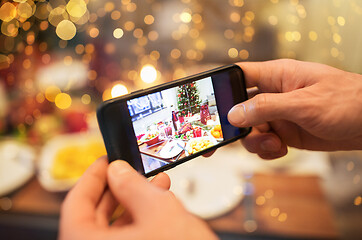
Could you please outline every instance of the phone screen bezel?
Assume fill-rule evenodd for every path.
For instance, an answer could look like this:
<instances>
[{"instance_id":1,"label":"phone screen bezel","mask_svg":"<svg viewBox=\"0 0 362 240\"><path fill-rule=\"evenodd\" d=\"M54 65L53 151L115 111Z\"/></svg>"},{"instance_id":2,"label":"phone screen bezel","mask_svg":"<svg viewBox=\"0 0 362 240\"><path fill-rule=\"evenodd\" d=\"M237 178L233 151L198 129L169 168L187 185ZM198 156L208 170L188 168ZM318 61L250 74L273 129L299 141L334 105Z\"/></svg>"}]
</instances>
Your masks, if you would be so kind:
<instances>
[{"instance_id":1,"label":"phone screen bezel","mask_svg":"<svg viewBox=\"0 0 362 240\"><path fill-rule=\"evenodd\" d=\"M114 124L111 126L119 126L119 129L122 128L122 124L117 124L117 117L121 120L121 116L116 115L116 109L107 115L114 113L113 116L105 117L105 112L110 108L114 108L127 102L128 100L168 89L179 86L183 84L203 79L224 72L229 72L230 78L237 77L240 81L234 83L240 86L232 86L234 105L243 101L247 100L247 94L243 71L238 65L232 64L194 75L162 84L151 88L138 90L127 95L106 101L100 104L97 111L97 115L99 126L101 130L110 162L119 159L120 154L116 154L120 152L108 136L109 130L108 131L109 124L105 123L113 117ZM211 147L166 165L147 173L144 173L143 165L139 166L137 162L133 162L133 167L138 168L138 171L146 177L153 176L160 172L162 172L172 168L180 164L214 150L229 143L237 140L247 135L251 130L251 128L242 128L241 134L232 138L223 141ZM123 150L122 155L131 156L130 150L126 147ZM239 90L244 91L243 94L236 94ZM241 98L245 95L245 99ZM214 91L218 91L215 88ZM122 129L126 131L128 129Z\"/></svg>"}]
</instances>

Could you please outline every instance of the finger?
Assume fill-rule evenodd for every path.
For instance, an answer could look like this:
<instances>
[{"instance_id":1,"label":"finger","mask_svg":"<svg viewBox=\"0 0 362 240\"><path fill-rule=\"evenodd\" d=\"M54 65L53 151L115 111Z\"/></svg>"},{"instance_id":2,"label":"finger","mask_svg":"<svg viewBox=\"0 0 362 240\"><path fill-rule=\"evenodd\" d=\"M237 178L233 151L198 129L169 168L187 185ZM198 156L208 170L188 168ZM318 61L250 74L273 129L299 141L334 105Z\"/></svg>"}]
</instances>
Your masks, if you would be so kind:
<instances>
[{"instance_id":1,"label":"finger","mask_svg":"<svg viewBox=\"0 0 362 240\"><path fill-rule=\"evenodd\" d=\"M287 154L287 149L284 151L286 151L285 153L281 152L277 153L262 153L258 154L259 157L266 160L271 160L283 157L284 156Z\"/></svg>"},{"instance_id":2,"label":"finger","mask_svg":"<svg viewBox=\"0 0 362 240\"><path fill-rule=\"evenodd\" d=\"M254 126L276 120L283 119L288 120L294 122L299 121L300 116L303 112L299 110L303 107L298 95L297 89L293 94L289 93L278 93L280 94L267 93L259 94L253 98L246 101L242 103L236 105L229 111L228 115L228 119L231 124L238 127L247 127Z\"/></svg>"},{"instance_id":3,"label":"finger","mask_svg":"<svg viewBox=\"0 0 362 240\"><path fill-rule=\"evenodd\" d=\"M261 156L276 156L274 157L270 157L273 158L280 157L285 155L287 152L287 148L286 146L277 135L272 132L264 133L260 132L257 128L253 128L252 132L242 140L244 147L250 152L259 154ZM265 158L267 157L262 157Z\"/></svg>"},{"instance_id":4,"label":"finger","mask_svg":"<svg viewBox=\"0 0 362 240\"><path fill-rule=\"evenodd\" d=\"M106 184L106 177L107 173L108 161L106 157L102 157L94 162L86 171L73 188L69 193L66 198L62 206L62 217L68 220L64 221L69 221L73 220L76 222L93 220L95 216L95 210L97 205L103 194ZM76 212L78 214L73 214Z\"/></svg>"},{"instance_id":5,"label":"finger","mask_svg":"<svg viewBox=\"0 0 362 240\"><path fill-rule=\"evenodd\" d=\"M261 124L254 127L258 130L260 130L258 131L262 133L269 132L271 130L271 126L267 123L263 123L265 124Z\"/></svg>"},{"instance_id":6,"label":"finger","mask_svg":"<svg viewBox=\"0 0 362 240\"><path fill-rule=\"evenodd\" d=\"M125 211L122 215L113 222L111 226L113 227L117 227L126 225L132 223L132 215L127 211Z\"/></svg>"},{"instance_id":7,"label":"finger","mask_svg":"<svg viewBox=\"0 0 362 240\"><path fill-rule=\"evenodd\" d=\"M107 173L108 183L111 190L114 196L122 206L126 209L130 211L132 215L136 212L141 212L144 216L150 209L150 204L154 201L154 197L160 189L157 188L148 183L145 177L142 176L131 167L127 162L118 160L112 162L109 167Z\"/></svg>"},{"instance_id":8,"label":"finger","mask_svg":"<svg viewBox=\"0 0 362 240\"><path fill-rule=\"evenodd\" d=\"M164 190L169 190L170 186L171 186L171 182L170 178L166 173L162 172L158 174L150 181L150 182L154 185Z\"/></svg>"},{"instance_id":9,"label":"finger","mask_svg":"<svg viewBox=\"0 0 362 240\"><path fill-rule=\"evenodd\" d=\"M101 225L108 225L115 211L119 205L118 201L115 199L112 193L109 189L106 189L105 193L104 193L102 198L99 203L97 209L97 222ZM167 190L170 188L170 184L171 184L169 176L165 173L159 173L156 177L151 180L151 183L156 186L162 189ZM123 223L124 224L130 222L130 215L127 211L127 213L122 214L122 220L118 221ZM127 215L129 217L124 217Z\"/></svg>"},{"instance_id":10,"label":"finger","mask_svg":"<svg viewBox=\"0 0 362 240\"><path fill-rule=\"evenodd\" d=\"M254 87L258 87L262 92L282 92L282 81L290 80L290 76L292 76L296 68L300 63L299 61L288 59L281 59L279 60L268 61L262 62L243 62L237 63L242 69L244 73L246 84L248 88Z\"/></svg>"},{"instance_id":11,"label":"finger","mask_svg":"<svg viewBox=\"0 0 362 240\"><path fill-rule=\"evenodd\" d=\"M112 193L109 189L106 189L97 207L96 214L97 223L102 226L108 226L112 216L115 210L119 204L115 198L114 197Z\"/></svg>"},{"instance_id":12,"label":"finger","mask_svg":"<svg viewBox=\"0 0 362 240\"><path fill-rule=\"evenodd\" d=\"M256 87L251 87L253 88L248 88L247 91L248 97L249 99L252 98L257 95L260 94L260 90Z\"/></svg>"}]
</instances>

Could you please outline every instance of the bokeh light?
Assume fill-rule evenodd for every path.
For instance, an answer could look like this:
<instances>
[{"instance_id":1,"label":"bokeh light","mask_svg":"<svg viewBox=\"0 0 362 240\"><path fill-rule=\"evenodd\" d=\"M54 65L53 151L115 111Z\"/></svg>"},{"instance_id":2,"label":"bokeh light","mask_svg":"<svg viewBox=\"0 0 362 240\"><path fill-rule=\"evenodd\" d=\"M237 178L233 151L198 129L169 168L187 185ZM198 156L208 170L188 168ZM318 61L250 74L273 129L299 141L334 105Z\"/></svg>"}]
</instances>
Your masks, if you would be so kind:
<instances>
[{"instance_id":1,"label":"bokeh light","mask_svg":"<svg viewBox=\"0 0 362 240\"><path fill-rule=\"evenodd\" d=\"M249 52L246 50L244 49L240 51L239 54L240 58L243 60L245 60L249 58Z\"/></svg>"},{"instance_id":2,"label":"bokeh light","mask_svg":"<svg viewBox=\"0 0 362 240\"><path fill-rule=\"evenodd\" d=\"M28 2L22 2L17 5L17 14L21 17L25 19L26 19L32 16L33 14L34 13L32 8Z\"/></svg>"},{"instance_id":3,"label":"bokeh light","mask_svg":"<svg viewBox=\"0 0 362 240\"><path fill-rule=\"evenodd\" d=\"M146 15L144 19L144 22L148 25L152 25L150 24L154 23L154 17L151 15Z\"/></svg>"},{"instance_id":4,"label":"bokeh light","mask_svg":"<svg viewBox=\"0 0 362 240\"><path fill-rule=\"evenodd\" d=\"M72 100L70 96L66 93L60 93L56 95L55 100L54 99L55 104L58 108L63 110L69 108L71 106Z\"/></svg>"},{"instance_id":5,"label":"bokeh light","mask_svg":"<svg viewBox=\"0 0 362 240\"><path fill-rule=\"evenodd\" d=\"M111 13L111 18L112 20L116 20L120 19L121 15L121 12L116 10Z\"/></svg>"},{"instance_id":6,"label":"bokeh light","mask_svg":"<svg viewBox=\"0 0 362 240\"><path fill-rule=\"evenodd\" d=\"M64 6L60 6L51 10L49 14L48 19L49 23L56 27L60 22L64 20L68 20L69 18L69 17Z\"/></svg>"},{"instance_id":7,"label":"bokeh light","mask_svg":"<svg viewBox=\"0 0 362 240\"><path fill-rule=\"evenodd\" d=\"M281 213L278 217L278 221L283 222L285 222L287 219L287 213Z\"/></svg>"},{"instance_id":8,"label":"bokeh light","mask_svg":"<svg viewBox=\"0 0 362 240\"><path fill-rule=\"evenodd\" d=\"M275 217L277 217L279 215L280 211L280 209L278 208L272 208L270 212L270 216Z\"/></svg>"},{"instance_id":9,"label":"bokeh light","mask_svg":"<svg viewBox=\"0 0 362 240\"><path fill-rule=\"evenodd\" d=\"M255 201L256 205L261 206L265 204L266 200L264 196L258 196Z\"/></svg>"},{"instance_id":10,"label":"bokeh light","mask_svg":"<svg viewBox=\"0 0 362 240\"><path fill-rule=\"evenodd\" d=\"M89 94L86 94L82 95L81 99L82 103L87 105L91 103L91 96Z\"/></svg>"},{"instance_id":11,"label":"bokeh light","mask_svg":"<svg viewBox=\"0 0 362 240\"><path fill-rule=\"evenodd\" d=\"M89 30L89 36L93 38L94 38L98 37L99 33L99 29L95 27L91 27Z\"/></svg>"},{"instance_id":12,"label":"bokeh light","mask_svg":"<svg viewBox=\"0 0 362 240\"><path fill-rule=\"evenodd\" d=\"M106 100L112 99L111 90L112 89L107 89L103 92L102 96L102 100L104 101L108 101Z\"/></svg>"},{"instance_id":13,"label":"bokeh light","mask_svg":"<svg viewBox=\"0 0 362 240\"><path fill-rule=\"evenodd\" d=\"M124 29L127 31L132 31L133 30L135 26L134 22L130 21L126 21L124 25Z\"/></svg>"},{"instance_id":14,"label":"bokeh light","mask_svg":"<svg viewBox=\"0 0 362 240\"><path fill-rule=\"evenodd\" d=\"M18 34L18 30L20 25L18 21L14 19L11 20L7 22L5 20L1 25L1 32L5 35L11 37L16 37Z\"/></svg>"},{"instance_id":15,"label":"bokeh light","mask_svg":"<svg viewBox=\"0 0 362 240\"><path fill-rule=\"evenodd\" d=\"M235 48L231 48L228 50L228 54L230 58L234 58L238 57L239 53L237 49Z\"/></svg>"},{"instance_id":16,"label":"bokeh light","mask_svg":"<svg viewBox=\"0 0 362 240\"><path fill-rule=\"evenodd\" d=\"M10 60L8 56L1 54L0 55L0 70L3 69L5 69L9 67L10 65Z\"/></svg>"},{"instance_id":17,"label":"bokeh light","mask_svg":"<svg viewBox=\"0 0 362 240\"><path fill-rule=\"evenodd\" d=\"M140 74L142 81L144 81L146 83L151 83L155 81L157 77L157 72L154 66L152 65L144 65L146 66L142 67Z\"/></svg>"},{"instance_id":18,"label":"bokeh light","mask_svg":"<svg viewBox=\"0 0 362 240\"><path fill-rule=\"evenodd\" d=\"M240 14L236 12L232 12L234 13L231 13L230 18L231 21L235 23L239 22L241 17L240 18Z\"/></svg>"},{"instance_id":19,"label":"bokeh light","mask_svg":"<svg viewBox=\"0 0 362 240\"><path fill-rule=\"evenodd\" d=\"M128 91L127 87L122 84L118 83L120 84L117 84L112 87L111 94L112 98L114 98L124 95L128 93Z\"/></svg>"},{"instance_id":20,"label":"bokeh light","mask_svg":"<svg viewBox=\"0 0 362 240\"><path fill-rule=\"evenodd\" d=\"M56 86L50 86L46 88L45 93L45 98L50 102L54 102L57 95L61 93L60 89Z\"/></svg>"},{"instance_id":21,"label":"bokeh light","mask_svg":"<svg viewBox=\"0 0 362 240\"><path fill-rule=\"evenodd\" d=\"M35 15L38 19L43 20L47 19L49 14L48 5L48 3L44 2L38 2L36 5L36 11L34 15Z\"/></svg>"},{"instance_id":22,"label":"bokeh light","mask_svg":"<svg viewBox=\"0 0 362 240\"><path fill-rule=\"evenodd\" d=\"M362 197L360 196L356 196L358 197L355 197L354 201L354 205L357 206L361 205L362 203Z\"/></svg>"},{"instance_id":23,"label":"bokeh light","mask_svg":"<svg viewBox=\"0 0 362 240\"><path fill-rule=\"evenodd\" d=\"M158 32L153 30L154 31L150 31L148 35L149 40L154 41L156 41L157 40L159 36Z\"/></svg>"},{"instance_id":24,"label":"bokeh light","mask_svg":"<svg viewBox=\"0 0 362 240\"><path fill-rule=\"evenodd\" d=\"M318 34L314 31L310 31L309 34L309 39L312 41L316 41L318 38Z\"/></svg>"},{"instance_id":25,"label":"bokeh light","mask_svg":"<svg viewBox=\"0 0 362 240\"><path fill-rule=\"evenodd\" d=\"M0 11L0 19L5 22L9 22L10 21L16 17L17 13L16 7L12 3L8 2L6 2L1 6Z\"/></svg>"},{"instance_id":26,"label":"bokeh light","mask_svg":"<svg viewBox=\"0 0 362 240\"><path fill-rule=\"evenodd\" d=\"M113 32L113 34L114 38L119 39L123 36L124 33L122 29L120 28L116 28Z\"/></svg>"},{"instance_id":27,"label":"bokeh light","mask_svg":"<svg viewBox=\"0 0 362 240\"><path fill-rule=\"evenodd\" d=\"M73 17L79 18L83 16L86 12L87 11L87 7L86 3L82 0L70 0L66 6L66 9L70 16L71 15Z\"/></svg>"},{"instance_id":28,"label":"bokeh light","mask_svg":"<svg viewBox=\"0 0 362 240\"><path fill-rule=\"evenodd\" d=\"M191 22L192 18L191 14L187 12L183 12L180 14L180 18L182 22L187 23Z\"/></svg>"},{"instance_id":29,"label":"bokeh light","mask_svg":"<svg viewBox=\"0 0 362 240\"><path fill-rule=\"evenodd\" d=\"M56 33L60 39L61 38L63 40L68 40L72 39L75 35L76 33L76 29L75 24L68 20L63 20L57 25L56 29Z\"/></svg>"}]
</instances>

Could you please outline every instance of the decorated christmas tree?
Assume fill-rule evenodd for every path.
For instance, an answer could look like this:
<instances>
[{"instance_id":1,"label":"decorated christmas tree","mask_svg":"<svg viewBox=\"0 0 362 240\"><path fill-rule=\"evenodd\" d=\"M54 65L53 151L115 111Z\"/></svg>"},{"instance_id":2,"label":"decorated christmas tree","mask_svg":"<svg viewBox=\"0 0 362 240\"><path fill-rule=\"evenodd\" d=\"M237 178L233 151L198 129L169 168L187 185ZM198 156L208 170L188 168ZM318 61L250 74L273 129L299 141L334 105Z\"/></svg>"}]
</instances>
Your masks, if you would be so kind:
<instances>
[{"instance_id":1,"label":"decorated christmas tree","mask_svg":"<svg viewBox=\"0 0 362 240\"><path fill-rule=\"evenodd\" d=\"M189 113L193 114L201 112L200 111L200 107L201 101L200 99L198 90L194 81L181 86L178 89L178 99L177 103L178 103L179 116L185 116L189 114Z\"/></svg>"}]
</instances>

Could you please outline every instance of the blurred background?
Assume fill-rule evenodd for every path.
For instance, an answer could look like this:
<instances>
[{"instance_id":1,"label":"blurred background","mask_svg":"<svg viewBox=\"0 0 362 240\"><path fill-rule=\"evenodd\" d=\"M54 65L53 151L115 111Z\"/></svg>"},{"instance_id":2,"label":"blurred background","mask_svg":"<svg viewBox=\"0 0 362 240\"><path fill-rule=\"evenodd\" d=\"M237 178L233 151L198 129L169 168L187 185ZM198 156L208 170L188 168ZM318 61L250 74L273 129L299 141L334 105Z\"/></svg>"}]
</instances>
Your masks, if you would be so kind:
<instances>
[{"instance_id":1,"label":"blurred background","mask_svg":"<svg viewBox=\"0 0 362 240\"><path fill-rule=\"evenodd\" d=\"M2 1L0 5L1 32L0 39L0 233L8 239L51 239L56 237L60 205L66 193L91 163L105 152L95 116L96 107L101 102L141 88L145 88L215 67L241 61L258 61L285 58L324 63L347 71L362 73L362 2L358 0L173 0L42 0L38 1L26 0ZM168 172L173 182L172 189L190 211L204 218L223 239L357 239L361 236L362 155L360 151L350 152L322 153L291 150L287 157L271 162L265 162L244 151L238 142L219 150L211 159L199 158ZM229 188L213 185L214 179L223 179L222 183ZM210 202L209 207L202 208L204 202Z\"/></svg>"}]
</instances>

